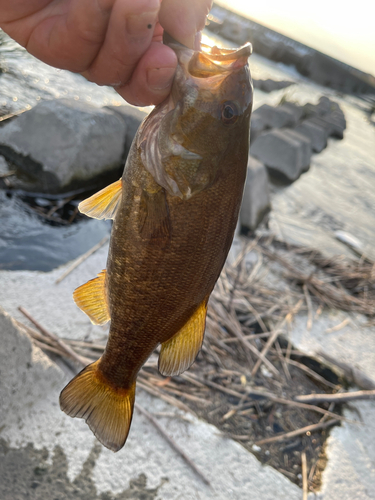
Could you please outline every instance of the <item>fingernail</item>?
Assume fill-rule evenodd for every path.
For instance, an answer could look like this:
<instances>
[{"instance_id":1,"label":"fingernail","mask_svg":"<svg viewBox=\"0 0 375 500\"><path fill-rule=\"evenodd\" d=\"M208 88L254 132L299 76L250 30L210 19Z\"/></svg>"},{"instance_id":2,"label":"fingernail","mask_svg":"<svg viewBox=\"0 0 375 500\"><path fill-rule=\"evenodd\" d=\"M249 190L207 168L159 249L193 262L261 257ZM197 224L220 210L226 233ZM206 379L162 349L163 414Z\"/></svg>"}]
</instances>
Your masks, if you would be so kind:
<instances>
[{"instance_id":1,"label":"fingernail","mask_svg":"<svg viewBox=\"0 0 375 500\"><path fill-rule=\"evenodd\" d=\"M127 33L132 36L145 36L149 30L150 31L154 28L157 18L158 14L158 10L157 10L131 15L127 17L126 21L126 25Z\"/></svg>"},{"instance_id":2,"label":"fingernail","mask_svg":"<svg viewBox=\"0 0 375 500\"><path fill-rule=\"evenodd\" d=\"M175 72L175 68L157 68L155 69L149 69L147 73L147 82L150 89L155 90L163 90L168 88L172 84Z\"/></svg>"}]
</instances>

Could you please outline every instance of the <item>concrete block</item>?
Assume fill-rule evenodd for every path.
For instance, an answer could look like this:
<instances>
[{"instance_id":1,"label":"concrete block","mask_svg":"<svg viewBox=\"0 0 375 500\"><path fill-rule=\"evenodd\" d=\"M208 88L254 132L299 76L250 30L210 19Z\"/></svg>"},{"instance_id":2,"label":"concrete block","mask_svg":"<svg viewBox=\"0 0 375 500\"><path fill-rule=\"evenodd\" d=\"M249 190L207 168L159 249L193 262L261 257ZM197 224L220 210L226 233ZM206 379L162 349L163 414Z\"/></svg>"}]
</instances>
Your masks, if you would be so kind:
<instances>
[{"instance_id":1,"label":"concrete block","mask_svg":"<svg viewBox=\"0 0 375 500\"><path fill-rule=\"evenodd\" d=\"M295 120L296 124L302 117L303 111L302 107L294 103L290 102L286 102L284 103L278 107L280 109L287 110L292 113L293 113Z\"/></svg>"},{"instance_id":2,"label":"concrete block","mask_svg":"<svg viewBox=\"0 0 375 500\"><path fill-rule=\"evenodd\" d=\"M303 167L304 171L307 171L310 165L311 155L312 152L311 141L309 138L295 130L287 128L282 129L288 136L300 142L302 147L303 159L302 158Z\"/></svg>"},{"instance_id":3,"label":"concrete block","mask_svg":"<svg viewBox=\"0 0 375 500\"><path fill-rule=\"evenodd\" d=\"M331 133L330 135L338 139L343 139L344 135L344 131L346 128L346 123L345 118L340 117L340 115L336 115L335 113L331 113L331 114L324 115L323 119L331 125Z\"/></svg>"},{"instance_id":4,"label":"concrete block","mask_svg":"<svg viewBox=\"0 0 375 500\"><path fill-rule=\"evenodd\" d=\"M288 87L295 84L295 82L282 80L278 81L270 79L262 80L263 79L256 80L258 79L253 79L253 82L254 88L261 90L264 92L269 93L276 90L280 90Z\"/></svg>"},{"instance_id":5,"label":"concrete block","mask_svg":"<svg viewBox=\"0 0 375 500\"><path fill-rule=\"evenodd\" d=\"M279 128L293 126L296 124L295 114L288 109L280 107L273 107L267 104L264 104L254 111L253 116L260 117L267 127L272 128Z\"/></svg>"},{"instance_id":6,"label":"concrete block","mask_svg":"<svg viewBox=\"0 0 375 500\"><path fill-rule=\"evenodd\" d=\"M145 112L134 106L128 105L122 105L120 106L107 106L103 109L107 109L117 114L123 119L126 125L126 138L125 143L126 153L129 151L131 144L138 129L140 125L145 118L149 114Z\"/></svg>"},{"instance_id":7,"label":"concrete block","mask_svg":"<svg viewBox=\"0 0 375 500\"><path fill-rule=\"evenodd\" d=\"M302 111L303 111L302 116L308 118L316 116L320 116L321 113L319 109L315 104L309 103L307 103L303 106Z\"/></svg>"},{"instance_id":8,"label":"concrete block","mask_svg":"<svg viewBox=\"0 0 375 500\"><path fill-rule=\"evenodd\" d=\"M301 124L297 126L294 130L299 133L310 139L311 143L311 147L314 152L318 153L322 151L327 145L327 135L326 130L314 123L307 121L309 120L304 120Z\"/></svg>"},{"instance_id":9,"label":"concrete block","mask_svg":"<svg viewBox=\"0 0 375 500\"><path fill-rule=\"evenodd\" d=\"M292 181L296 180L308 166L304 161L305 156L304 151L304 145L301 141L282 130L273 130L271 131L262 133L253 143L250 150L251 155L255 157L264 163L272 176L279 177L285 180Z\"/></svg>"},{"instance_id":10,"label":"concrete block","mask_svg":"<svg viewBox=\"0 0 375 500\"><path fill-rule=\"evenodd\" d=\"M28 187L30 190L44 192L58 192L68 188L87 186L87 182L96 177L107 174L121 168L126 134L126 123L118 115L107 109L100 108L84 102L65 99L58 99L39 103L0 129L0 153L32 177Z\"/></svg>"},{"instance_id":11,"label":"concrete block","mask_svg":"<svg viewBox=\"0 0 375 500\"><path fill-rule=\"evenodd\" d=\"M337 120L329 114L322 116L316 116L310 119L312 123L314 123L323 128L325 128L329 136L339 138L337 139L342 139L345 126L342 121Z\"/></svg>"},{"instance_id":12,"label":"concrete block","mask_svg":"<svg viewBox=\"0 0 375 500\"><path fill-rule=\"evenodd\" d=\"M253 114L251 118L250 131L250 141L253 142L258 135L265 130L266 126L266 125L261 116Z\"/></svg>"},{"instance_id":13,"label":"concrete block","mask_svg":"<svg viewBox=\"0 0 375 500\"><path fill-rule=\"evenodd\" d=\"M241 228L245 228L247 230L254 231L261 222L265 215L271 208L267 171L263 163L254 158L249 155L247 175L243 198L239 217Z\"/></svg>"},{"instance_id":14,"label":"concrete block","mask_svg":"<svg viewBox=\"0 0 375 500\"><path fill-rule=\"evenodd\" d=\"M322 128L326 131L327 137L331 136L333 129L332 125L328 122L321 116L317 115L313 116L307 120L309 123L313 123L318 126Z\"/></svg>"}]
</instances>

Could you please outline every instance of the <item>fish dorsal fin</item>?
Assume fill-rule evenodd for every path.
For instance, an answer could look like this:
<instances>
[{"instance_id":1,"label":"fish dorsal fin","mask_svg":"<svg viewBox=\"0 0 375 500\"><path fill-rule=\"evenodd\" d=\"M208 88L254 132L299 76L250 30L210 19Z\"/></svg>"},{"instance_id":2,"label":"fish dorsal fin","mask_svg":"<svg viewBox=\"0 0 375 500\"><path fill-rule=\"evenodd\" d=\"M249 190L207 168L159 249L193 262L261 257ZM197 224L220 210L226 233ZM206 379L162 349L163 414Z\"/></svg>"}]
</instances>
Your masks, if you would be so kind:
<instances>
[{"instance_id":1,"label":"fish dorsal fin","mask_svg":"<svg viewBox=\"0 0 375 500\"><path fill-rule=\"evenodd\" d=\"M100 359L85 368L64 388L60 395L60 408L71 417L83 418L99 441L112 451L116 452L124 446L129 430L133 413L135 394L135 382L132 383L128 389L118 388L111 386L100 371Z\"/></svg>"},{"instance_id":2,"label":"fish dorsal fin","mask_svg":"<svg viewBox=\"0 0 375 500\"><path fill-rule=\"evenodd\" d=\"M73 294L73 298L77 306L88 315L92 323L96 325L101 325L107 323L110 319L110 314L108 305L105 281L106 275L106 270L101 271L97 277L78 287Z\"/></svg>"},{"instance_id":3,"label":"fish dorsal fin","mask_svg":"<svg viewBox=\"0 0 375 500\"><path fill-rule=\"evenodd\" d=\"M201 347L203 340L205 328L205 322L207 310L207 301L205 300L196 311L180 331L175 334L170 340L162 343L158 367L160 373L166 376L172 376L181 374L192 365Z\"/></svg>"},{"instance_id":4,"label":"fish dorsal fin","mask_svg":"<svg viewBox=\"0 0 375 500\"><path fill-rule=\"evenodd\" d=\"M78 207L81 213L93 218L100 219L114 219L121 199L122 187L122 181L120 178L119 180L111 184L80 203Z\"/></svg>"}]
</instances>

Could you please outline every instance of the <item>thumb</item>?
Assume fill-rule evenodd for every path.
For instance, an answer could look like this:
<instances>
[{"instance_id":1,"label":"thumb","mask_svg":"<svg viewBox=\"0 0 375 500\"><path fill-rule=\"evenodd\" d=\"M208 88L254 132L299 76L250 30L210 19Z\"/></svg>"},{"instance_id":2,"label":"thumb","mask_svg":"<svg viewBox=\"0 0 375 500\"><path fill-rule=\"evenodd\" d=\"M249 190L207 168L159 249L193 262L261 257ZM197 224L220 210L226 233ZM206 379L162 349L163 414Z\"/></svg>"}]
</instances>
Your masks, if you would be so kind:
<instances>
[{"instance_id":1,"label":"thumb","mask_svg":"<svg viewBox=\"0 0 375 500\"><path fill-rule=\"evenodd\" d=\"M196 40L200 41L200 32L204 29L206 17L212 6L213 0L162 0L159 16L159 21L164 30L169 34L177 41L190 48L195 49L197 48Z\"/></svg>"}]
</instances>

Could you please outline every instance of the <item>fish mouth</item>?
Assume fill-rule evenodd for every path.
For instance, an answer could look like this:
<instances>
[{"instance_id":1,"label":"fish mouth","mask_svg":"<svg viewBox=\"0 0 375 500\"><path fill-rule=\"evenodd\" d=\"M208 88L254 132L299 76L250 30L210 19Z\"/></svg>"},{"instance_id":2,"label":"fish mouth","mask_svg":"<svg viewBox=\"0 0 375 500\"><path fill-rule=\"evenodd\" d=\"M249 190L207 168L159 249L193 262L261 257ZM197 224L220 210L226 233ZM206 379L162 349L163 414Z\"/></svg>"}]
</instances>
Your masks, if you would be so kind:
<instances>
[{"instance_id":1,"label":"fish mouth","mask_svg":"<svg viewBox=\"0 0 375 500\"><path fill-rule=\"evenodd\" d=\"M191 76L199 78L204 78L222 74L240 69L245 66L252 52L252 46L250 42L238 48L220 48L216 46L210 46L202 43L199 51L188 48L174 39L168 34L164 32L163 39L163 43L172 48L177 54L181 66L185 67Z\"/></svg>"},{"instance_id":2,"label":"fish mouth","mask_svg":"<svg viewBox=\"0 0 375 500\"><path fill-rule=\"evenodd\" d=\"M250 43L248 43L241 47L236 49L226 49L215 46L201 45L201 51L196 51L189 61L188 70L191 76L199 78L204 78L219 75L240 69L246 65L252 52L252 47Z\"/></svg>"}]
</instances>

